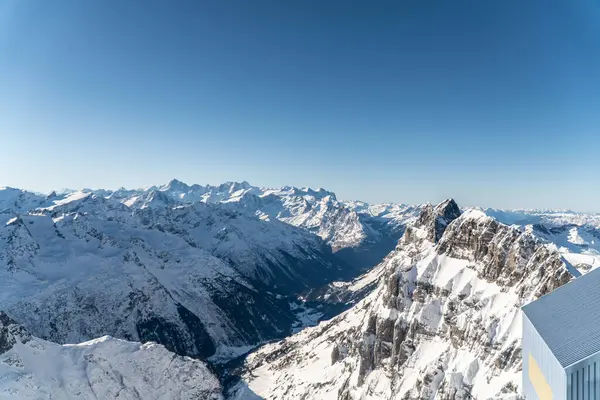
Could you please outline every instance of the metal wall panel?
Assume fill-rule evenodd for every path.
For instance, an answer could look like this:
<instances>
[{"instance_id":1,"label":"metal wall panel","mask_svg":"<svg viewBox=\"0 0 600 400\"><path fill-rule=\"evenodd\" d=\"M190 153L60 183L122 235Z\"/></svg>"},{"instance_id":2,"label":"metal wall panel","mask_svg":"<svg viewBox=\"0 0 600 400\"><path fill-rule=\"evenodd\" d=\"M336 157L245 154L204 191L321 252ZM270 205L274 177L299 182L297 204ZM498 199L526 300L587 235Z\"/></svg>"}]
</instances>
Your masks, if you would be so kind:
<instances>
[{"instance_id":1,"label":"metal wall panel","mask_svg":"<svg viewBox=\"0 0 600 400\"><path fill-rule=\"evenodd\" d=\"M523 390L527 400L546 400L546 398L539 398L533 384L529 378L529 356L534 358L552 392L552 400L577 400L572 398L567 399L567 376L563 368L554 356L547 345L540 336L525 314L522 312L523 320L523 342L522 346L523 374Z\"/></svg>"},{"instance_id":2,"label":"metal wall panel","mask_svg":"<svg viewBox=\"0 0 600 400\"><path fill-rule=\"evenodd\" d=\"M600 354L595 354L566 368L565 371L568 383L567 388L568 400L600 400Z\"/></svg>"}]
</instances>

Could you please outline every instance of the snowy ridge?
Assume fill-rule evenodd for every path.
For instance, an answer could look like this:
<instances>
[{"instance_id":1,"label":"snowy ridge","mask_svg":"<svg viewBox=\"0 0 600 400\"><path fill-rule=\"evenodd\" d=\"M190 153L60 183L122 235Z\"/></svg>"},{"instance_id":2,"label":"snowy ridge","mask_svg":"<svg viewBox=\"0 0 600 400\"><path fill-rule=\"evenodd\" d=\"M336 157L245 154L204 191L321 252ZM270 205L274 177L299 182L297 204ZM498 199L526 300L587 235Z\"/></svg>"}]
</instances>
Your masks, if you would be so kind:
<instances>
[{"instance_id":1,"label":"snowy ridge","mask_svg":"<svg viewBox=\"0 0 600 400\"><path fill-rule=\"evenodd\" d=\"M541 239L556 245L559 251L567 261L583 273L600 266L600 215L581 213L568 210L507 210L485 209L486 214L492 216L502 222L517 226Z\"/></svg>"},{"instance_id":2,"label":"snowy ridge","mask_svg":"<svg viewBox=\"0 0 600 400\"><path fill-rule=\"evenodd\" d=\"M540 242L529 233L501 224L479 211L468 211L460 216L453 200L425 208L418 221L407 228L396 249L383 262L384 275L375 291L343 314L314 328L309 328L283 341L271 344L251 354L238 372L242 380L228 390L232 398L245 399L254 396L271 399L408 399L517 398L520 391L520 335L521 329L520 306L569 281L571 277L558 252Z\"/></svg>"},{"instance_id":3,"label":"snowy ridge","mask_svg":"<svg viewBox=\"0 0 600 400\"><path fill-rule=\"evenodd\" d=\"M338 200L334 193L323 189L299 188L288 186L276 189L255 187L246 182L228 182L216 186L188 185L175 179L166 184L131 190L122 188L113 191L101 189L65 190L58 193L54 192L46 197L15 189L0 191L0 209L11 209L18 212L24 212L38 207L50 209L81 198L91 193L97 196L119 202L132 209L172 207L183 204L205 203L209 204L222 203L237 203L242 207L265 218L276 219L307 230L319 236L335 250L351 249L345 258L346 262L355 260L358 255L357 266L363 268L374 265L391 250L401 235L405 224L416 217L420 211L419 207L396 204L384 204L374 205L357 201L344 202Z\"/></svg>"},{"instance_id":4,"label":"snowy ridge","mask_svg":"<svg viewBox=\"0 0 600 400\"><path fill-rule=\"evenodd\" d=\"M110 399L189 399L222 400L221 387L218 380L201 361L175 355L160 345L153 343L144 344L120 340L107 336L79 344L60 345L34 337L0 311L0 394L2 398L37 399L47 398Z\"/></svg>"}]
</instances>

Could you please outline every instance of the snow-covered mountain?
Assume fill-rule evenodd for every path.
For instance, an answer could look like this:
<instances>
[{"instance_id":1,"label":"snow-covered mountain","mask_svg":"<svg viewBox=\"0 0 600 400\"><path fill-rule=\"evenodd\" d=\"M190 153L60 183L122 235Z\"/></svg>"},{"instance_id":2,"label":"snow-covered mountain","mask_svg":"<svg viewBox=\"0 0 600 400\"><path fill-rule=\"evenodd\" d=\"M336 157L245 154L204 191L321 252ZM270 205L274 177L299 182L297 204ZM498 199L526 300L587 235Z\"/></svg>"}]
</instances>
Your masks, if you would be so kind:
<instances>
[{"instance_id":1,"label":"snow-covered mountain","mask_svg":"<svg viewBox=\"0 0 600 400\"><path fill-rule=\"evenodd\" d=\"M223 363L261 343L284 337L288 339L263 346L248 356L242 366L227 375L230 398L303 399L447 399L504 397L514 398L520 391L520 306L596 266L599 258L600 216L563 211L511 211L470 209L462 213L452 199L436 205L412 206L341 201L329 190L288 187L270 189L232 182L216 186L188 185L175 179L167 184L144 189L92 190L65 190L44 195L11 188L0 188L0 307L23 327L3 330L31 332L49 357L62 360L67 371L94 370L88 364L95 353L114 355L143 352L154 348ZM58 390L28 360L21 371L41 381L20 390ZM165 346L132 344L105 336L138 342L157 342ZM26 342L11 346L29 358ZM19 375L11 369L13 378L3 384L12 385ZM315 328L300 329L330 317ZM106 372L115 379L127 373ZM50 381L64 379L52 374ZM62 345L83 342L79 347Z\"/></svg>"},{"instance_id":2,"label":"snow-covered mountain","mask_svg":"<svg viewBox=\"0 0 600 400\"><path fill-rule=\"evenodd\" d=\"M156 341L181 354L209 356L220 348L239 347L286 335L296 321L286 298L301 290L346 277L349 271L332 256L330 248L317 236L279 221L266 221L225 204L196 203L173 207L153 207L133 210L121 203L93 194L76 192L49 205L22 213L6 212L0 228L0 272L4 286L0 294L0 306L37 336L60 343L85 341L106 334L131 340Z\"/></svg>"},{"instance_id":3,"label":"snow-covered mountain","mask_svg":"<svg viewBox=\"0 0 600 400\"><path fill-rule=\"evenodd\" d=\"M330 282L351 279L368 266L357 261L351 266L331 247L344 242L347 246L378 245L398 235L417 208L394 205L373 206L363 203L341 203L329 191L287 187L279 189L260 189L243 182L210 186L190 185L174 180L165 185L138 190L65 190L44 195L11 188L0 189L0 278L5 283L0 295L0 306L37 336L59 343L81 342L105 335L136 341L155 341L180 354L204 357L226 357L252 345L283 336L307 322L306 313L312 313L296 301L297 295L322 287Z\"/></svg>"},{"instance_id":4,"label":"snow-covered mountain","mask_svg":"<svg viewBox=\"0 0 600 400\"><path fill-rule=\"evenodd\" d=\"M461 214L456 204L450 200L433 207L425 207L418 220L408 226L398 245L375 270L382 270L377 288L346 312L313 328L309 328L282 341L267 345L249 355L241 367L230 373L241 378L228 389L230 397L236 399L412 399L517 398L521 383L521 327L520 306L569 281L576 272L562 258L554 247L541 242L530 232L502 224L478 210L469 210Z\"/></svg>"},{"instance_id":5,"label":"snow-covered mountain","mask_svg":"<svg viewBox=\"0 0 600 400\"><path fill-rule=\"evenodd\" d=\"M64 190L45 196L11 188L0 189L0 211L12 208L21 212L44 206L49 207L92 193L100 197L121 203L133 209L173 207L178 205L200 203L236 203L240 207L265 219L277 219L288 224L302 228L322 238L336 253L337 258L364 272L370 267L376 265L394 246L403 233L404 225L418 216L421 207L398 204L370 204L358 201L339 201L334 193L323 189L298 188L290 186L275 189L254 187L247 182L228 182L215 186L189 185L177 180L173 180L166 184L142 189L129 190L124 188L116 190L101 190L85 189L80 191Z\"/></svg>"},{"instance_id":6,"label":"snow-covered mountain","mask_svg":"<svg viewBox=\"0 0 600 400\"><path fill-rule=\"evenodd\" d=\"M99 218L89 213L72 212L54 218L44 213L14 217L0 228L0 274L4 289L0 293L0 305L13 317L38 336L60 343L84 341L107 334L120 338L143 341L154 340L181 354L211 356L218 345L237 346L257 342L287 333L293 318L286 305L269 294L258 290L231 266L202 249L191 245L181 236L118 220L134 216L115 213L113 218ZM104 202L90 197L90 201Z\"/></svg>"},{"instance_id":7,"label":"snow-covered mountain","mask_svg":"<svg viewBox=\"0 0 600 400\"><path fill-rule=\"evenodd\" d=\"M0 311L0 398L33 399L183 399L222 400L221 385L203 362L171 353L162 346L154 343L144 344L120 340L107 336L79 344L59 345L33 336L4 313Z\"/></svg>"},{"instance_id":8,"label":"snow-covered mountain","mask_svg":"<svg viewBox=\"0 0 600 400\"><path fill-rule=\"evenodd\" d=\"M522 229L527 230L536 236L544 240L555 244L566 261L585 271L600 267L600 215L583 213L566 210L508 210L486 209L485 213L506 224L518 226Z\"/></svg>"},{"instance_id":9,"label":"snow-covered mountain","mask_svg":"<svg viewBox=\"0 0 600 400\"><path fill-rule=\"evenodd\" d=\"M363 271L376 264L392 249L402 234L404 225L419 214L420 207L397 204L383 204L373 205L358 201L346 202L338 200L335 194L324 189L297 188L290 186L274 189L251 186L248 182L229 182L216 186L189 185L177 180L173 180L167 184L139 190L91 191L97 195L119 201L129 207L140 209L198 203L235 203L249 211L255 213L264 219L276 219L291 225L302 228L322 238L336 252L338 257Z\"/></svg>"}]
</instances>

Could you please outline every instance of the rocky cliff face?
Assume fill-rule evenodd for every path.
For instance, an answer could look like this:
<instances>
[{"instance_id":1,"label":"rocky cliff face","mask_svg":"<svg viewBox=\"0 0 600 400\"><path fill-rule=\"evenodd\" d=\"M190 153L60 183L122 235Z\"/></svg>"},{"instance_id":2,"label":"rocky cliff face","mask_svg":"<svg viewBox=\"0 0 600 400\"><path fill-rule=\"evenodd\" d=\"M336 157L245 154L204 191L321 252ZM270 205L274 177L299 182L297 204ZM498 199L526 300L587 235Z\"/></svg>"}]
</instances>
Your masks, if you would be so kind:
<instances>
[{"instance_id":1,"label":"rocky cliff face","mask_svg":"<svg viewBox=\"0 0 600 400\"><path fill-rule=\"evenodd\" d=\"M460 210L454 199L449 199L435 206L429 204L425 205L415 225L415 226L425 230L427 234L426 239L436 244L442 236L448 224L460 216Z\"/></svg>"},{"instance_id":2,"label":"rocky cliff face","mask_svg":"<svg viewBox=\"0 0 600 400\"><path fill-rule=\"evenodd\" d=\"M572 277L556 250L539 242L531 234L502 224L478 211L470 210L461 215L455 203L450 200L433 207L425 207L416 223L408 227L397 247L384 261L381 267L385 270L375 291L344 314L275 344L269 345L249 356L243 368L238 371L242 380L229 391L241 399L254 394L271 399L415 399L516 398L520 393L520 362L521 306L569 281Z\"/></svg>"},{"instance_id":3,"label":"rocky cliff face","mask_svg":"<svg viewBox=\"0 0 600 400\"><path fill-rule=\"evenodd\" d=\"M503 210L485 209L486 214L495 218L500 222L513 225L524 231L528 232L544 241L554 244L559 252L567 262L582 272L586 272L600 265L600 215L580 213L567 210Z\"/></svg>"},{"instance_id":4,"label":"rocky cliff face","mask_svg":"<svg viewBox=\"0 0 600 400\"><path fill-rule=\"evenodd\" d=\"M0 356L11 350L16 343L26 343L31 340L31 336L23 327L19 325L4 312L0 311Z\"/></svg>"}]
</instances>

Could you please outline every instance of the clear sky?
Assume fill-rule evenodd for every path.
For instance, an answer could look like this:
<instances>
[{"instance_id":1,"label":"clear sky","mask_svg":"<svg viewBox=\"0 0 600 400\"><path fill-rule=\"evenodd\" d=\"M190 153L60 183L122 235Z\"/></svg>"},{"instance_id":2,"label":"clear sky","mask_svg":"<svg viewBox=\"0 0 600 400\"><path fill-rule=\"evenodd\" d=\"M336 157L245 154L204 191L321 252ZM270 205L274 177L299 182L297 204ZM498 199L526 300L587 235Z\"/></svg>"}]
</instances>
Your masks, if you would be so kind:
<instances>
[{"instance_id":1,"label":"clear sky","mask_svg":"<svg viewBox=\"0 0 600 400\"><path fill-rule=\"evenodd\" d=\"M453 197L461 204L502 207L558 207L600 212L600 0L347 1L147 0L0 0L0 184L42 191L65 187L141 187L177 178L189 183L214 184L229 180L247 180L258 186L289 185L323 187L336 192L339 198L414 203Z\"/></svg>"}]
</instances>

